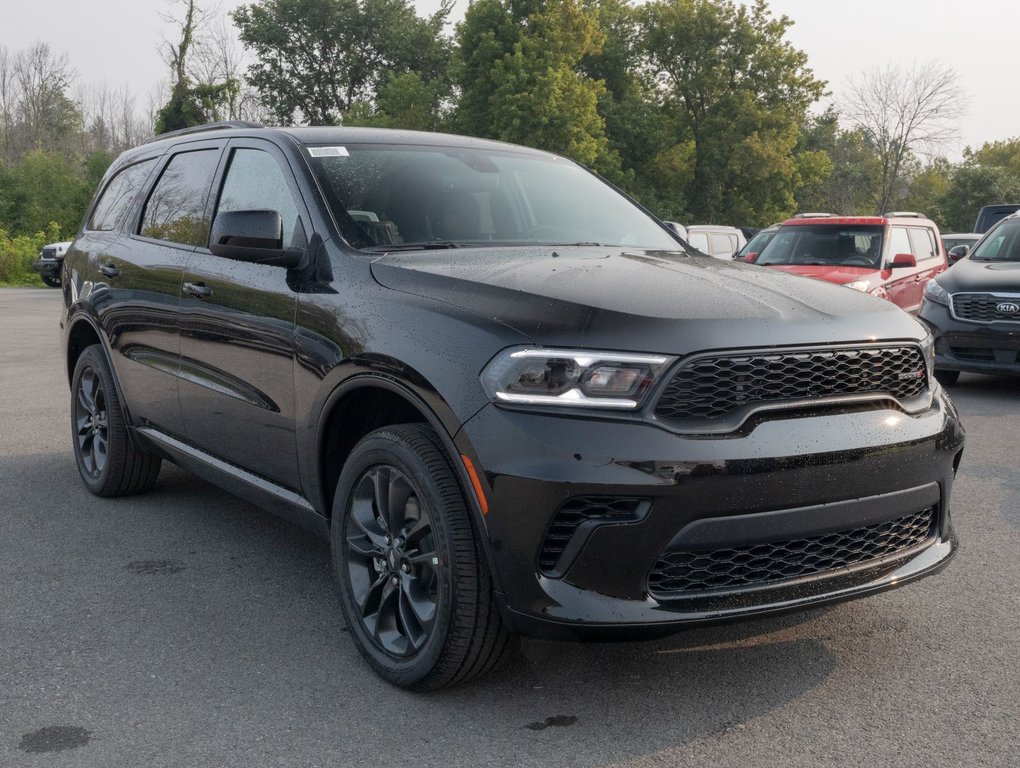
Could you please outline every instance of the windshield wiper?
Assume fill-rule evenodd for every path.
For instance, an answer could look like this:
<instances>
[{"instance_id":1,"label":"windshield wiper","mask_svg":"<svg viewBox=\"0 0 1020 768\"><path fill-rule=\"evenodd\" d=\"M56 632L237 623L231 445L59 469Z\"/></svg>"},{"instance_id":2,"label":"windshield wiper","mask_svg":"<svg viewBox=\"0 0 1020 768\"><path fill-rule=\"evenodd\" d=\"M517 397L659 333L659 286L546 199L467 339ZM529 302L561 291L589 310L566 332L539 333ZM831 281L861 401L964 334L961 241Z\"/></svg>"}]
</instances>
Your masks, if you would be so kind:
<instances>
[{"instance_id":1,"label":"windshield wiper","mask_svg":"<svg viewBox=\"0 0 1020 768\"><path fill-rule=\"evenodd\" d=\"M363 247L361 250L372 252L389 251L448 249L463 247L463 244L455 241L443 240L437 240L430 241L410 242L390 244L382 244Z\"/></svg>"}]
</instances>

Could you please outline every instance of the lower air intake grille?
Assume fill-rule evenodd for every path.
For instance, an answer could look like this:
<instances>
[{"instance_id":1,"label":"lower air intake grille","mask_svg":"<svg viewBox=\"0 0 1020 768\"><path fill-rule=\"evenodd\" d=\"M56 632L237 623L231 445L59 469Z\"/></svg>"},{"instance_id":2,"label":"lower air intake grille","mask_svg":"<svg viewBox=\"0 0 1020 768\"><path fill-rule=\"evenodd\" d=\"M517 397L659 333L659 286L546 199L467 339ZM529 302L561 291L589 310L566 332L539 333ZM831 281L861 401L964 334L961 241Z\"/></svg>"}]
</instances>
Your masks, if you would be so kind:
<instances>
[{"instance_id":1,"label":"lower air intake grille","mask_svg":"<svg viewBox=\"0 0 1020 768\"><path fill-rule=\"evenodd\" d=\"M556 513L545 538L539 557L539 570L548 575L560 575L557 567L566 548L582 524L589 521L604 522L628 522L638 518L643 499L635 498L593 497L576 497L565 502Z\"/></svg>"},{"instance_id":2,"label":"lower air intake grille","mask_svg":"<svg viewBox=\"0 0 1020 768\"><path fill-rule=\"evenodd\" d=\"M648 579L649 593L658 600L677 600L719 591L771 586L788 580L820 574L865 563L909 550L933 538L935 534L935 507L894 520L856 529L793 540L773 542L705 552L679 551L666 552L659 557Z\"/></svg>"}]
</instances>

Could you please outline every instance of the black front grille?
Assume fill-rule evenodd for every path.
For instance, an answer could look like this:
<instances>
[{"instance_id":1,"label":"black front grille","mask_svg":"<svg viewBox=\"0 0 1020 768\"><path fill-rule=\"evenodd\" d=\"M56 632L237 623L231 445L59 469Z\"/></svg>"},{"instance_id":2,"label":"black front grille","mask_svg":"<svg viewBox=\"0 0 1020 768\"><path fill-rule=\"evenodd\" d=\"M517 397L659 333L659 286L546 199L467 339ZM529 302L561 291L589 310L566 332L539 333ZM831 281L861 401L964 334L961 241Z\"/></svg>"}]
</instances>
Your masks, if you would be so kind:
<instances>
[{"instance_id":1,"label":"black front grille","mask_svg":"<svg viewBox=\"0 0 1020 768\"><path fill-rule=\"evenodd\" d=\"M1020 322L1020 309L1012 310L1008 312L999 309L999 307L1020 307L1020 295L1014 296L998 296L990 294L976 293L959 293L952 296L953 312L958 319L976 322L1011 321Z\"/></svg>"},{"instance_id":2,"label":"black front grille","mask_svg":"<svg viewBox=\"0 0 1020 768\"><path fill-rule=\"evenodd\" d=\"M676 600L731 590L773 586L789 580L823 574L902 553L932 539L936 531L935 507L894 520L860 528L793 540L780 541L704 552L688 551L665 552L658 559L648 579L648 592L657 600Z\"/></svg>"},{"instance_id":3,"label":"black front grille","mask_svg":"<svg viewBox=\"0 0 1020 768\"><path fill-rule=\"evenodd\" d=\"M41 258L46 259L56 259L57 255L57 248L52 248L47 247L42 249L41 254Z\"/></svg>"},{"instance_id":4,"label":"black front grille","mask_svg":"<svg viewBox=\"0 0 1020 768\"><path fill-rule=\"evenodd\" d=\"M539 556L539 567L543 573L559 575L563 568L557 568L563 553L581 525L587 521L610 522L626 522L636 520L639 516L639 510L644 500L636 498L592 497L576 497L565 502L556 513L544 540Z\"/></svg>"},{"instance_id":5,"label":"black front grille","mask_svg":"<svg viewBox=\"0 0 1020 768\"><path fill-rule=\"evenodd\" d=\"M744 406L860 394L888 394L898 399L908 400L922 393L926 386L926 369L922 354L917 346L899 346L841 349L799 350L755 353L734 353L697 357L682 366L665 389L655 407L655 414L664 419L684 421L722 418Z\"/></svg>"}]
</instances>

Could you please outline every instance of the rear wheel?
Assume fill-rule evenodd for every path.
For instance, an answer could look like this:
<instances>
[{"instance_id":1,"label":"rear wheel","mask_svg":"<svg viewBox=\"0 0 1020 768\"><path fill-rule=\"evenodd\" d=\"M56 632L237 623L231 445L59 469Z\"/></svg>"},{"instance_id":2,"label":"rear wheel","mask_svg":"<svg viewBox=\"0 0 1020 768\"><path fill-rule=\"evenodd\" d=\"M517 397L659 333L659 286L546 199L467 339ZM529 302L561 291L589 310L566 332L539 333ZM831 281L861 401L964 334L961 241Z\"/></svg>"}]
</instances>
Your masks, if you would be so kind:
<instances>
[{"instance_id":1,"label":"rear wheel","mask_svg":"<svg viewBox=\"0 0 1020 768\"><path fill-rule=\"evenodd\" d=\"M107 497L131 495L149 490L155 483L161 467L161 460L136 449L130 440L119 397L106 356L99 345L91 345L83 351L76 364L72 380L72 440L79 473L86 487L95 495Z\"/></svg>"},{"instance_id":2,"label":"rear wheel","mask_svg":"<svg viewBox=\"0 0 1020 768\"><path fill-rule=\"evenodd\" d=\"M458 481L434 431L425 425L407 424L375 430L358 443L342 470L333 507L332 551L345 617L360 652L377 673L392 684L417 690L430 690L461 683L490 671L508 656L513 636L505 629L495 602L490 575Z\"/></svg>"},{"instance_id":3,"label":"rear wheel","mask_svg":"<svg viewBox=\"0 0 1020 768\"><path fill-rule=\"evenodd\" d=\"M960 371L948 370L935 370L935 377L942 385L949 386L955 384L958 380L960 375Z\"/></svg>"}]
</instances>

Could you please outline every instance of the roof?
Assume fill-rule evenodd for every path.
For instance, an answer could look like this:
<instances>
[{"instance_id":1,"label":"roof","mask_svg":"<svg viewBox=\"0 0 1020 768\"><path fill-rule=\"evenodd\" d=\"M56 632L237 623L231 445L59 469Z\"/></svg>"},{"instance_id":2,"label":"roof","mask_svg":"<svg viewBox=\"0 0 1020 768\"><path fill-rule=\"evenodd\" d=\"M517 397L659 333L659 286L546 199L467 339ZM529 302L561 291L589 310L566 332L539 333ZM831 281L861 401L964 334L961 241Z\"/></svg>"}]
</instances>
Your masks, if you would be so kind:
<instances>
[{"instance_id":1,"label":"roof","mask_svg":"<svg viewBox=\"0 0 1020 768\"><path fill-rule=\"evenodd\" d=\"M792 218L783 222L781 226L882 226L889 223L906 224L931 223L929 219L915 215L906 217L888 216L839 216Z\"/></svg>"}]
</instances>

